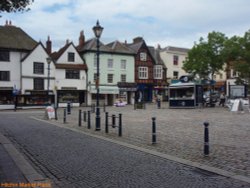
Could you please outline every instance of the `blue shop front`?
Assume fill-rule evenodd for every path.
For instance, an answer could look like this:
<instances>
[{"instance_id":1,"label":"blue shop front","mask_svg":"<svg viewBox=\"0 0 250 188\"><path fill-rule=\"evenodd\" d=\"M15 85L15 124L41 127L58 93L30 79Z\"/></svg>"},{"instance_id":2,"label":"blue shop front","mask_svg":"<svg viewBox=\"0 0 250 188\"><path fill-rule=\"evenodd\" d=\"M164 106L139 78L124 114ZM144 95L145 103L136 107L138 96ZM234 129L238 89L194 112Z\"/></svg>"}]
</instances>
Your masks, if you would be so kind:
<instances>
[{"instance_id":1,"label":"blue shop front","mask_svg":"<svg viewBox=\"0 0 250 188\"><path fill-rule=\"evenodd\" d=\"M135 98L136 102L151 102L153 97L153 85L151 84L137 84L137 89Z\"/></svg>"}]
</instances>

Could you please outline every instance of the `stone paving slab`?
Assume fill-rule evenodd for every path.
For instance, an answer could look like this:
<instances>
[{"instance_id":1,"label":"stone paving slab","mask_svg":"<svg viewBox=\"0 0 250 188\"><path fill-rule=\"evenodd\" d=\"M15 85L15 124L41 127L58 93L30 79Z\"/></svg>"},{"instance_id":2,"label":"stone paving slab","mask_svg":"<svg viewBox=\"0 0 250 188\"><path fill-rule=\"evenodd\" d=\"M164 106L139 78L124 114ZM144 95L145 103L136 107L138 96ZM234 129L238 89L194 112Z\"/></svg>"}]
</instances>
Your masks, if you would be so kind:
<instances>
[{"instance_id":1,"label":"stone paving slab","mask_svg":"<svg viewBox=\"0 0 250 188\"><path fill-rule=\"evenodd\" d=\"M226 108L221 107L192 109L168 109L166 102L161 109L157 109L156 104L147 104L145 110L141 109L134 110L134 107L129 105L125 107L107 107L106 110L110 115L113 114L117 115L121 112L123 121L123 136L118 138L118 129L109 127L110 133L108 134L105 133L105 114L101 108L101 131L95 131L95 114L91 112L91 129L87 129L87 122L82 122L82 127L78 127L78 121L79 109L86 111L90 110L90 107L72 108L70 115L67 115L67 123L63 124L63 108L58 109L58 120L51 121L66 127L70 127L78 130L96 135L100 135L112 139L135 145L183 159L217 168L243 176L250 177L250 116L249 112L241 113L232 113ZM210 155L205 158L203 154L204 134L204 121L209 121L210 145ZM157 135L157 144L152 145L152 117L156 117ZM45 118L37 113L36 117Z\"/></svg>"}]
</instances>

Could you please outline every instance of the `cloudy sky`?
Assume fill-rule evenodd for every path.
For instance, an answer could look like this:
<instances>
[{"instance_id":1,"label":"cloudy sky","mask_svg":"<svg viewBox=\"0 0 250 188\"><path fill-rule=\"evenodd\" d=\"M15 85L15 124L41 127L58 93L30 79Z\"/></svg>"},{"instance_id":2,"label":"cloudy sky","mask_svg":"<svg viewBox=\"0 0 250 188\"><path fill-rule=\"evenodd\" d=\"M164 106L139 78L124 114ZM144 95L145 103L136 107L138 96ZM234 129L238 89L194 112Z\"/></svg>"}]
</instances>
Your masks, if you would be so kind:
<instances>
[{"instance_id":1,"label":"cloudy sky","mask_svg":"<svg viewBox=\"0 0 250 188\"><path fill-rule=\"evenodd\" d=\"M4 25L6 20L11 20L13 25L20 27L36 40L44 42L49 34L52 40L54 49L61 47L65 42L67 38L72 41L77 45L80 31L84 30L86 39L94 37L92 29L98 18L104 29L101 40L105 43L110 42L115 40L132 42L132 39L138 36L142 36L148 45L157 46L159 43L161 47L172 46L191 48L196 40L197 42L200 37L206 37L209 32L215 31L219 31L229 36L237 35L242 36L246 31L250 29L250 4L249 0L36 0L30 7L30 12L20 13L1 13L0 24Z\"/></svg>"}]
</instances>

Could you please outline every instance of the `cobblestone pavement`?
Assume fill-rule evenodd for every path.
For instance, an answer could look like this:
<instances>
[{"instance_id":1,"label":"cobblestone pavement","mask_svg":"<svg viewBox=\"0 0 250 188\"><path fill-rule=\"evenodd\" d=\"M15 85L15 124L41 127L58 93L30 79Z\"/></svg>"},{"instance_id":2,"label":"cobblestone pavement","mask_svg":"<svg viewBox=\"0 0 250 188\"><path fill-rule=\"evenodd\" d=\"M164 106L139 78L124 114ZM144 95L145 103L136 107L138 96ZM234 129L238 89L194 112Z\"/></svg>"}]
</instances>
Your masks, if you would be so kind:
<instances>
[{"instance_id":1,"label":"cobblestone pavement","mask_svg":"<svg viewBox=\"0 0 250 188\"><path fill-rule=\"evenodd\" d=\"M250 112L243 113L239 112L231 112L226 108L221 107L192 109L169 109L167 103L163 103L162 109L157 109L156 104L150 104L146 105L146 109L140 109L134 110L134 106L118 107L106 107L106 112L109 112L109 115L115 114L117 117L120 112L122 114L123 130L123 137L118 137L118 129L109 128L109 134L105 134L105 113L101 108L101 131L95 131L95 113L91 113L91 129L87 129L87 122L82 122L82 127L78 127L78 120L79 108L83 111L87 111L91 109L90 107L76 108L72 108L71 115L67 115L67 123L63 125L63 109L58 109L58 120L54 122L67 127L73 127L79 130L93 134L96 134L149 149L154 150L180 158L214 167L245 176L250 177ZM209 135L210 153L209 157L204 157L203 153L204 139L204 121L209 121ZM156 117L157 137L157 145L151 145L152 137L152 117Z\"/></svg>"},{"instance_id":2,"label":"cobblestone pavement","mask_svg":"<svg viewBox=\"0 0 250 188\"><path fill-rule=\"evenodd\" d=\"M16 146L29 160L39 172L51 180L53 187L61 187L65 188L72 187L122 187L141 187L145 188L150 187L207 187L216 187L220 188L229 187L248 187L249 183L244 182L185 165L146 153L125 147L124 146L73 131L57 127L50 124L32 119L27 116L36 114L29 113L17 113L10 114L0 114L0 131L13 142ZM149 145L149 141L145 141L144 145ZM67 124L67 126L76 126L73 124ZM143 112L136 111L135 113L141 114ZM124 128L124 135L128 134ZM124 123L124 127L129 125Z\"/></svg>"}]
</instances>

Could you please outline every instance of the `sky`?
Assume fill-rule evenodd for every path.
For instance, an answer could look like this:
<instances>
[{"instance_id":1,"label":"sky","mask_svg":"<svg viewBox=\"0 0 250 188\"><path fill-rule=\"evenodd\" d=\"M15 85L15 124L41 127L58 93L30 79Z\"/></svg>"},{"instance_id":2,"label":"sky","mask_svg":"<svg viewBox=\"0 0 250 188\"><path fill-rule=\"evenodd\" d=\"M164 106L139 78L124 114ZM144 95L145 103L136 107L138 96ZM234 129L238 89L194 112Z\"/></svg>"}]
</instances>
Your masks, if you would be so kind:
<instances>
[{"instance_id":1,"label":"sky","mask_svg":"<svg viewBox=\"0 0 250 188\"><path fill-rule=\"evenodd\" d=\"M22 13L1 13L0 25L4 25L6 20L11 20L13 25L21 28L35 40L45 42L49 35L52 42L53 50L56 50L64 45L66 40L72 41L77 45L80 32L83 29L86 40L95 37L92 29L98 19L100 24L104 29L100 40L105 43L108 43L116 40L131 43L134 38L139 36L143 38L149 46L158 46L158 44L163 48L167 46L171 46L187 48L192 48L194 42L198 42L200 37L206 38L208 33L214 31L222 32L229 37L236 35L241 36L250 29L250 0L122 0L34 0L30 7L30 11Z\"/></svg>"}]
</instances>

